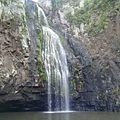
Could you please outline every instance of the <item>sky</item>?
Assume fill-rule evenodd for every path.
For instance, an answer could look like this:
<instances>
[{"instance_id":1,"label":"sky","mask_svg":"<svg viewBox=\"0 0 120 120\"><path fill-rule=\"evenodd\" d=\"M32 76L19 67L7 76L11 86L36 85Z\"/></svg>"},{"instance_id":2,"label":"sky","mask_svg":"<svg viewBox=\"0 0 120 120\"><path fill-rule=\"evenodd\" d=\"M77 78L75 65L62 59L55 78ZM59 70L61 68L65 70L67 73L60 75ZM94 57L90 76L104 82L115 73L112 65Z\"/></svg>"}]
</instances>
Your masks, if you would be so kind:
<instances>
[{"instance_id":1,"label":"sky","mask_svg":"<svg viewBox=\"0 0 120 120\"><path fill-rule=\"evenodd\" d=\"M33 0L34 2L38 2L38 0Z\"/></svg>"}]
</instances>

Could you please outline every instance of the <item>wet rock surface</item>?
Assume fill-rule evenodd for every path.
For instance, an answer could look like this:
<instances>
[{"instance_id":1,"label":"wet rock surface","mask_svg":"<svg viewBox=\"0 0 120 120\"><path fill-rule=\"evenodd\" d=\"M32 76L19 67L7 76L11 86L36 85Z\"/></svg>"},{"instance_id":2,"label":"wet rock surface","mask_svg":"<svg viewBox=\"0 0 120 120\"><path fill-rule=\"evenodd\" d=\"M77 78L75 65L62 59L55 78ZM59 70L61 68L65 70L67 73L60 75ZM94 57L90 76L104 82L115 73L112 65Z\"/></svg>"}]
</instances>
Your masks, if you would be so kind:
<instances>
[{"instance_id":1,"label":"wet rock surface","mask_svg":"<svg viewBox=\"0 0 120 120\"><path fill-rule=\"evenodd\" d=\"M118 44L119 44L120 37L118 33L119 30L117 24L119 23L115 22L116 18L113 18L114 20L110 22L108 29L101 34L96 36L97 37L91 37L78 31L78 33L74 33L74 27L71 27L64 19L64 22L61 22L60 12L57 12L59 13L54 15L55 17L50 18L52 27L58 32L58 34L62 36L63 38L62 42L66 50L68 61L70 73L69 85L70 85L71 102L70 102L72 111L73 110L80 110L87 111L91 110L96 111L120 111L120 97L119 99L120 93L120 80L119 76L120 72L119 61L120 57ZM61 10L62 14L64 14L65 13ZM80 36L76 36L76 34L78 35Z\"/></svg>"},{"instance_id":2,"label":"wet rock surface","mask_svg":"<svg viewBox=\"0 0 120 120\"><path fill-rule=\"evenodd\" d=\"M48 110L47 97L46 91L42 88L33 86L21 86L20 88L19 86L19 90L18 93L14 94L13 93L1 95L0 100L0 112L5 112L9 111L13 112L22 111L46 111Z\"/></svg>"}]
</instances>

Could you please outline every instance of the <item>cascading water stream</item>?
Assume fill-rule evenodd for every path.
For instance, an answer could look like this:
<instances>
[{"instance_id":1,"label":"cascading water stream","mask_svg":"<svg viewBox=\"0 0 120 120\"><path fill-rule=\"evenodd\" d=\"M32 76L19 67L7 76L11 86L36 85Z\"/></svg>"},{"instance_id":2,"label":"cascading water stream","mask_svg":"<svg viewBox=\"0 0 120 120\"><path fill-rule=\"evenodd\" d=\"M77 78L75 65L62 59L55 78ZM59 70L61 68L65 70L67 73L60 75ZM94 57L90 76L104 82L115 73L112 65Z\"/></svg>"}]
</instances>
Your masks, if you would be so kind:
<instances>
[{"instance_id":1,"label":"cascading water stream","mask_svg":"<svg viewBox=\"0 0 120 120\"><path fill-rule=\"evenodd\" d=\"M42 21L43 19L42 24L45 26L49 26L46 15L45 14L42 8L37 4L38 13L39 19L37 20L41 21L41 15L42 17Z\"/></svg>"},{"instance_id":2,"label":"cascading water stream","mask_svg":"<svg viewBox=\"0 0 120 120\"><path fill-rule=\"evenodd\" d=\"M47 76L48 84L48 110L51 111L69 111L69 92L68 79L69 73L68 69L66 56L65 51L61 43L60 38L53 30L49 27L47 19L43 10L38 6L37 5L38 9L38 13L40 12L44 18L43 17L44 21L43 32L43 37L44 41L43 44L43 48L42 55L45 66Z\"/></svg>"}]
</instances>

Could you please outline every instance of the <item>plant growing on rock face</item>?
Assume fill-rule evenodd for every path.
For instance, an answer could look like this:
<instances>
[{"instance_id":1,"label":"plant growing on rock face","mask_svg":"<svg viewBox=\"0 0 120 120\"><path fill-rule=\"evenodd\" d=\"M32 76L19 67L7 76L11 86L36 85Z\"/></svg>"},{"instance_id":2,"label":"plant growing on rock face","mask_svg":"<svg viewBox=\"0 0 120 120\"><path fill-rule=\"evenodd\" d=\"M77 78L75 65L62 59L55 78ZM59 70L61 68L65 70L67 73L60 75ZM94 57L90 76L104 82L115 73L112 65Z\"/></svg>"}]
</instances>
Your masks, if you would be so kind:
<instances>
[{"instance_id":1,"label":"plant growing on rock face","mask_svg":"<svg viewBox=\"0 0 120 120\"><path fill-rule=\"evenodd\" d=\"M21 15L23 11L24 7L23 2L20 0L0 0L0 8L1 6L0 13L0 19L1 21L4 20L12 19L14 16L14 18L19 17L21 20Z\"/></svg>"},{"instance_id":2,"label":"plant growing on rock face","mask_svg":"<svg viewBox=\"0 0 120 120\"><path fill-rule=\"evenodd\" d=\"M19 0L0 0L0 3L6 6L12 3L13 2L17 2Z\"/></svg>"},{"instance_id":3,"label":"plant growing on rock face","mask_svg":"<svg viewBox=\"0 0 120 120\"><path fill-rule=\"evenodd\" d=\"M61 0L51 0L52 4L52 9L53 11L57 11L61 5Z\"/></svg>"},{"instance_id":4,"label":"plant growing on rock face","mask_svg":"<svg viewBox=\"0 0 120 120\"><path fill-rule=\"evenodd\" d=\"M115 1L111 0L85 0L84 7L81 7L77 6L77 8L74 8L74 14L68 13L66 16L69 22L74 25L78 27L82 23L84 23L86 27L86 31L91 34L94 35L98 34L99 33L104 31L104 29L106 29L109 22L109 17L110 13L120 13L120 1L118 0L113 0Z\"/></svg>"},{"instance_id":5,"label":"plant growing on rock face","mask_svg":"<svg viewBox=\"0 0 120 120\"><path fill-rule=\"evenodd\" d=\"M42 43L43 37L42 32L39 32L38 37L38 69L40 80L46 80L46 74L44 66L42 59Z\"/></svg>"}]
</instances>

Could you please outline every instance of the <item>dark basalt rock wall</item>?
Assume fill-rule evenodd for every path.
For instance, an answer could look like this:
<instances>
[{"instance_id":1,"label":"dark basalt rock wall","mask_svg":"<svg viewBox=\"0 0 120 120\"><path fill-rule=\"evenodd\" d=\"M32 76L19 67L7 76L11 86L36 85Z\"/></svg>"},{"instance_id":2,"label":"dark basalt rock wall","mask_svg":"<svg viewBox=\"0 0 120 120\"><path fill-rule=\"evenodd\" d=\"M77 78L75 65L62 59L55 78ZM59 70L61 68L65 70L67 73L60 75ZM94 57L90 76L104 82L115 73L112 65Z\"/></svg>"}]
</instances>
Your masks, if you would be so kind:
<instances>
[{"instance_id":1,"label":"dark basalt rock wall","mask_svg":"<svg viewBox=\"0 0 120 120\"><path fill-rule=\"evenodd\" d=\"M70 87L70 96L71 100L70 104L72 110L95 111L120 111L120 97L119 99L120 91L120 67L119 65L120 57L118 44L120 39L119 34L116 35L115 31L119 31L120 29L118 30L118 23L114 22L111 21L107 30L103 33L95 37L89 37L85 35L80 34L80 38L76 38L73 33L69 25L69 23L65 24L61 23L60 15L58 11L57 14L48 16L54 16L54 18L48 18L51 20L51 24L52 26L61 37L62 35L62 40L61 40L63 44L67 54L68 62L70 73L69 85ZM112 19L116 20L116 17Z\"/></svg>"},{"instance_id":2,"label":"dark basalt rock wall","mask_svg":"<svg viewBox=\"0 0 120 120\"><path fill-rule=\"evenodd\" d=\"M4 112L9 111L13 112L14 110L14 112L19 111L46 111L48 110L47 99L47 91L43 90L45 89L43 88L32 86L22 86L20 87L19 88L19 93L15 94L17 95L11 93L2 95L0 95L0 112Z\"/></svg>"}]
</instances>

